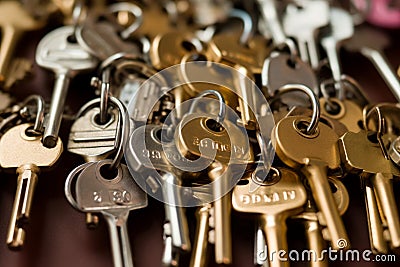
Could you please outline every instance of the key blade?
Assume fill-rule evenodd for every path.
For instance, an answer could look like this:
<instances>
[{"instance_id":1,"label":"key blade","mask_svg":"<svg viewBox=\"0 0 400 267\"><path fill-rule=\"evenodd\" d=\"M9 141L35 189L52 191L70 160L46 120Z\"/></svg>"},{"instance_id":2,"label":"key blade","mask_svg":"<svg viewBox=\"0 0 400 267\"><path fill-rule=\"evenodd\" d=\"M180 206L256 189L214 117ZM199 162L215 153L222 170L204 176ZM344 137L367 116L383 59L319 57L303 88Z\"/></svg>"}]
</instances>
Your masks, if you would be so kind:
<instances>
[{"instance_id":1,"label":"key blade","mask_svg":"<svg viewBox=\"0 0 400 267\"><path fill-rule=\"evenodd\" d=\"M7 244L10 249L20 249L24 245L25 239L25 226L29 221L31 208L32 204L33 196L36 186L38 179L39 168L32 164L27 164L22 166L17 169L18 177L17 189L15 197L10 221L7 234Z\"/></svg>"}]
</instances>

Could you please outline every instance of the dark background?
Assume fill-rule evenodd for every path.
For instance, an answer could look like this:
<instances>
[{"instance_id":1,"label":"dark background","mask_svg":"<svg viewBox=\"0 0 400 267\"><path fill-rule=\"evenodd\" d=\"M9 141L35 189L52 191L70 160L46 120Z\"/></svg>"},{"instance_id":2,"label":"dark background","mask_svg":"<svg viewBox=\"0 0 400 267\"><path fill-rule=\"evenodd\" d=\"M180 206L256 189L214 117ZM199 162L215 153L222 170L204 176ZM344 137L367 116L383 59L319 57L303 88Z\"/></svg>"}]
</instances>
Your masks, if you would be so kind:
<instances>
[{"instance_id":1,"label":"dark background","mask_svg":"<svg viewBox=\"0 0 400 267\"><path fill-rule=\"evenodd\" d=\"M84 215L71 207L65 198L63 188L66 177L72 169L83 162L82 158L65 151L56 167L48 171L44 169L40 176L33 203L31 220L27 230L26 244L20 252L10 251L5 244L8 223L16 187L17 175L1 171L0 192L0 266L48 267L53 266L63 267L70 266L82 267L93 266L113 266L109 238L105 222L102 220L97 230L88 230L85 224ZM136 267L151 266L160 266L163 243L162 238L162 226L164 211L162 204L150 198L147 209L132 211L129 220L129 230L133 256ZM395 102L389 90L369 61L360 55L341 51L341 55L344 72L355 78L363 87L373 102ZM368 234L363 195L357 177L347 177L344 181L350 192L351 200L349 209L344 216L344 221L350 237L352 248L361 250L369 248ZM232 234L233 246L233 266L253 266L253 239L254 223L251 218L233 212L232 222L233 226ZM54 77L52 73L40 68L34 63L33 75L20 83L10 92L21 100L33 93L41 94L48 102L52 92ZM67 102L67 112L74 113L87 101L94 97L94 91L89 85L90 76L78 76L71 84ZM55 26L45 28L47 29L26 34L17 49L17 55L22 56L34 61L35 48L41 37ZM392 43L384 52L395 69L400 65L400 31L385 31L392 37ZM290 248L303 249L307 246L301 226L290 222L288 236ZM390 263L364 262L333 262L331 266L386 266ZM62 124L61 137L66 145L71 122L65 119ZM192 235L195 227L194 211L188 210ZM184 257L182 266L188 266L189 255ZM291 266L307 266L307 263L292 263ZM397 201L400 188L396 185L395 189ZM211 257L209 266L215 266Z\"/></svg>"}]
</instances>

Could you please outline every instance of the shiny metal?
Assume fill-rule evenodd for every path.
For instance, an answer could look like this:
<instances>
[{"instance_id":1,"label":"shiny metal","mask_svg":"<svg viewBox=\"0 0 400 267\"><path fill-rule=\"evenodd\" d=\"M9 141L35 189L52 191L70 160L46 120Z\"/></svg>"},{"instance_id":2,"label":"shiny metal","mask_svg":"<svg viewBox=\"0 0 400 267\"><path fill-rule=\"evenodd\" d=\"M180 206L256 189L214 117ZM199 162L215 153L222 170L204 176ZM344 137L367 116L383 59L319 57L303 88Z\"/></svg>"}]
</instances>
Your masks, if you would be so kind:
<instances>
[{"instance_id":1,"label":"shiny metal","mask_svg":"<svg viewBox=\"0 0 400 267\"><path fill-rule=\"evenodd\" d=\"M191 105L189 112L190 114L194 113L194 108L196 105L198 101L198 99L202 98L208 95L212 95L216 96L219 102L219 110L216 121L219 123L223 123L225 116L226 111L225 100L221 93L215 90L207 90L198 94L198 96L196 97Z\"/></svg>"},{"instance_id":2,"label":"shiny metal","mask_svg":"<svg viewBox=\"0 0 400 267\"><path fill-rule=\"evenodd\" d=\"M312 115L311 120L308 126L307 127L306 133L309 134L313 134L315 133L318 126L320 115L320 107L319 100L313 91L308 87L304 85L300 84L288 84L279 88L275 95L274 96L275 99L278 98L284 94L286 94L294 91L298 91L302 92L308 96L312 107L313 112Z\"/></svg>"},{"instance_id":3,"label":"shiny metal","mask_svg":"<svg viewBox=\"0 0 400 267\"><path fill-rule=\"evenodd\" d=\"M282 23L285 33L289 36L294 37L297 41L300 56L302 60L309 63L313 69L318 69L320 62L318 51L318 47L315 39L318 29L329 24L329 5L326 1L320 0L314 1L303 1L297 4L289 3L286 8L282 21Z\"/></svg>"},{"instance_id":4,"label":"shiny metal","mask_svg":"<svg viewBox=\"0 0 400 267\"><path fill-rule=\"evenodd\" d=\"M108 225L112 251L114 264L115 267L124 267L133 266L129 236L127 230L127 221L129 213L132 210L143 208L147 206L147 196L134 181L126 165L122 164L118 166L116 177L104 177L99 169L103 166L112 164L112 160L104 160L97 162L87 163L74 169L68 177L65 184L65 194L72 206L83 212L96 212L102 214ZM73 197L73 192L75 192L75 197Z\"/></svg>"},{"instance_id":5,"label":"shiny metal","mask_svg":"<svg viewBox=\"0 0 400 267\"><path fill-rule=\"evenodd\" d=\"M389 153L390 159L396 164L400 167L400 137L398 137L390 144Z\"/></svg>"},{"instance_id":6,"label":"shiny metal","mask_svg":"<svg viewBox=\"0 0 400 267\"><path fill-rule=\"evenodd\" d=\"M323 35L321 39L321 44L327 54L328 60L337 92L336 95L341 100L344 96L343 84L341 83L342 75L342 70L340 60L338 53L340 46L343 41L352 37L354 33L354 27L351 15L346 11L339 8L331 7L329 12L330 14L330 29L328 33Z\"/></svg>"},{"instance_id":7,"label":"shiny metal","mask_svg":"<svg viewBox=\"0 0 400 267\"><path fill-rule=\"evenodd\" d=\"M64 106L69 86L70 79L79 72L94 69L96 66L96 60L83 50L81 46L77 44L68 41L74 30L73 26L65 26L52 31L47 34L39 43L36 50L36 61L39 66L52 70L56 74L56 79L53 91L49 112L44 125L45 129L43 139L43 144L47 147L51 148L56 146L59 130L61 123Z\"/></svg>"},{"instance_id":8,"label":"shiny metal","mask_svg":"<svg viewBox=\"0 0 400 267\"><path fill-rule=\"evenodd\" d=\"M279 18L276 6L276 1L274 0L257 0L257 2L259 6L261 15L267 28L268 28L269 32L270 33L275 46L279 47L286 43L287 38L285 34ZM270 36L266 36L267 38Z\"/></svg>"},{"instance_id":9,"label":"shiny metal","mask_svg":"<svg viewBox=\"0 0 400 267\"><path fill-rule=\"evenodd\" d=\"M59 158L63 149L61 140L58 138L57 146L51 149L44 147L40 141L41 136L35 136L27 135L27 130L34 125L30 124L22 124L13 127L6 132L0 140L0 164L2 168L17 168L18 178L17 187L7 234L7 244L10 249L20 249L24 244L26 235L25 228L31 217L31 210L34 192L36 187L39 171L39 167L46 167L54 165Z\"/></svg>"},{"instance_id":10,"label":"shiny metal","mask_svg":"<svg viewBox=\"0 0 400 267\"><path fill-rule=\"evenodd\" d=\"M211 205L207 204L197 209L196 214L197 227L195 237L192 254L189 267L205 267L207 263L207 251L209 235L210 228L209 221L210 219Z\"/></svg>"}]
</instances>

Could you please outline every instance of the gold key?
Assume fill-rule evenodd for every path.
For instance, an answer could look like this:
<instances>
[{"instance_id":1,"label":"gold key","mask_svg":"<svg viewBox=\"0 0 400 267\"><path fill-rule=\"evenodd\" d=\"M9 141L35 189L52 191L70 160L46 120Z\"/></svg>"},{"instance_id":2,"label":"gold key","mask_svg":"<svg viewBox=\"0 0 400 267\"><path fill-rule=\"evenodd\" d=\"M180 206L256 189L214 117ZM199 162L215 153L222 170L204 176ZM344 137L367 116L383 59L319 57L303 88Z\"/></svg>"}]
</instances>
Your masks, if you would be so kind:
<instances>
[{"instance_id":1,"label":"gold key","mask_svg":"<svg viewBox=\"0 0 400 267\"><path fill-rule=\"evenodd\" d=\"M39 167L50 167L57 161L61 154L63 149L61 140L59 138L55 147L50 149L43 146L41 140L41 136L35 136L28 133L28 130L32 128L33 124L22 124L13 127L6 132L0 140L0 164L2 168L17 168L18 177L17 188L7 235L7 244L10 249L19 249L24 245L25 237L25 227L30 217L33 196L38 179Z\"/></svg>"},{"instance_id":2,"label":"gold key","mask_svg":"<svg viewBox=\"0 0 400 267\"><path fill-rule=\"evenodd\" d=\"M392 182L393 176L400 176L400 171L389 158L385 158L382 148L377 140L372 139L365 130L356 133L349 132L340 138L339 146L343 162L350 173L361 173L361 178L367 180L366 184L368 187L365 192L368 210L371 244L373 250L380 253L386 253L385 237L380 225L381 224L375 220L379 219L376 212L378 206L383 226L387 227L390 236L389 240L392 248L400 248L400 219L394 195ZM374 201L372 194L376 195ZM379 228L373 228L374 226Z\"/></svg>"},{"instance_id":3,"label":"gold key","mask_svg":"<svg viewBox=\"0 0 400 267\"><path fill-rule=\"evenodd\" d=\"M0 50L0 83L2 87L6 80L8 73L8 68L15 48L17 43L22 36L23 31L29 31L37 29L43 26L43 21L38 21L32 18L28 13L18 1L0 1L0 23L2 30Z\"/></svg>"},{"instance_id":4,"label":"gold key","mask_svg":"<svg viewBox=\"0 0 400 267\"><path fill-rule=\"evenodd\" d=\"M330 188L327 177L328 170L337 170L340 166L340 160L338 146L337 147L338 136L333 130L323 123L319 123L314 132L308 133L304 128L309 126L309 118L300 116L291 116L283 119L277 123L272 133L271 139L275 143L276 149L276 153L283 162L289 166L295 168L299 168L306 177L310 185L313 197L318 208L323 214L331 240L331 244L334 249L343 249L349 246L349 240L342 220L340 216L332 194ZM343 242L346 246L342 247Z\"/></svg>"},{"instance_id":5,"label":"gold key","mask_svg":"<svg viewBox=\"0 0 400 267\"><path fill-rule=\"evenodd\" d=\"M254 156L248 142L247 136L244 129L234 124L226 119L219 123L209 115L202 113L186 114L179 124L175 133L175 138L178 150L187 158L194 160L200 157L208 159L212 162L207 169L210 179L214 182L213 189L214 200L216 199L213 204L215 228L215 259L217 263L228 264L232 261L230 217L231 203L229 190L240 177L232 172L243 172L247 165L254 162Z\"/></svg>"},{"instance_id":6,"label":"gold key","mask_svg":"<svg viewBox=\"0 0 400 267\"><path fill-rule=\"evenodd\" d=\"M337 120L345 125L348 130L352 132L357 132L361 130L359 122L361 122L363 117L363 112L362 108L352 101L348 100L344 100L340 101L339 99L333 98L326 99L321 97L320 102L321 110L321 114L331 118Z\"/></svg>"},{"instance_id":7,"label":"gold key","mask_svg":"<svg viewBox=\"0 0 400 267\"><path fill-rule=\"evenodd\" d=\"M232 205L235 210L240 212L261 214L259 218L265 236L267 241L268 253L268 259L271 267L278 267L289 266L288 257L288 247L286 234L287 230L286 221L288 217L300 212L307 199L307 193L300 179L296 173L286 168L271 168L273 174L264 182L256 177L258 170L255 171L250 179L241 180L234 189L232 195ZM282 255L277 256L279 251L286 251L283 261L281 259Z\"/></svg>"}]
</instances>

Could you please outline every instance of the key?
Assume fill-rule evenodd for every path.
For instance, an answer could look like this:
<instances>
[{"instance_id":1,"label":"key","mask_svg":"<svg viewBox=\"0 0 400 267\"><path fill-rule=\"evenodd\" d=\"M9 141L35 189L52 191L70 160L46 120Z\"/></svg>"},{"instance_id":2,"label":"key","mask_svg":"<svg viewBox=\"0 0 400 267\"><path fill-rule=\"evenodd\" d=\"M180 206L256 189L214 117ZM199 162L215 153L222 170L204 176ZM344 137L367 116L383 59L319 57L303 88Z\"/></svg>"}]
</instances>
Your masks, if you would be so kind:
<instances>
[{"instance_id":1,"label":"key","mask_svg":"<svg viewBox=\"0 0 400 267\"><path fill-rule=\"evenodd\" d=\"M227 120L219 124L207 114L202 113L198 114L194 113L184 115L175 132L175 138L178 150L184 156L189 159L206 159L212 161L207 170L210 180L217 183L213 188L213 196L215 200L213 204L215 221L215 259L217 263L229 264L232 260L231 250L230 207L230 196L229 191L240 177L237 173L243 172L246 165L254 162L254 156L247 141L247 137L243 128L238 126ZM226 116L229 118L232 114Z\"/></svg>"},{"instance_id":2,"label":"key","mask_svg":"<svg viewBox=\"0 0 400 267\"><path fill-rule=\"evenodd\" d=\"M86 162L99 161L107 158L115 149L115 139L119 115L118 110L114 109L111 110L109 120L104 124L99 124L98 118L100 111L100 109L96 107L88 110L85 109L92 104L89 101L78 113L77 118L72 125L68 141L67 150L71 153L82 156ZM86 217L86 223L89 228L96 228L99 220L97 216L87 212Z\"/></svg>"},{"instance_id":3,"label":"key","mask_svg":"<svg viewBox=\"0 0 400 267\"><path fill-rule=\"evenodd\" d=\"M115 139L118 122L119 114L117 109L110 109L109 120L104 124L100 124L98 116L101 110L97 107L91 108L88 110L84 107L83 107L71 127L67 148L69 152L82 156L86 162L97 161L107 158L115 149Z\"/></svg>"},{"instance_id":4,"label":"key","mask_svg":"<svg viewBox=\"0 0 400 267\"><path fill-rule=\"evenodd\" d=\"M336 98L332 98L326 99L321 97L320 99L321 114L332 119L337 120L341 123L346 126L347 130L353 132L357 132L361 130L359 123L362 121L363 116L363 112L362 108L352 101L346 99L342 101ZM342 134L338 135L341 136Z\"/></svg>"},{"instance_id":5,"label":"key","mask_svg":"<svg viewBox=\"0 0 400 267\"><path fill-rule=\"evenodd\" d=\"M282 46L286 42L287 38L284 31L277 11L276 4L276 0L257 0L257 3L260 9L260 12L265 25L269 32L275 46L278 47ZM269 35L264 37L269 38Z\"/></svg>"},{"instance_id":6,"label":"key","mask_svg":"<svg viewBox=\"0 0 400 267\"><path fill-rule=\"evenodd\" d=\"M361 178L369 181L376 199L377 206L381 209L380 211L382 219L385 218L387 228L390 236L389 241L392 248L396 248L400 247L400 220L394 196L392 181L393 176L400 176L400 170L390 160L385 158L378 141L374 142L368 139L367 131L363 130L357 133L349 132L342 136L339 143L342 159L348 171L354 173L361 173ZM373 251L381 252L380 247L384 248L385 244L380 244L380 239L384 236L382 232L377 232L378 229L370 228L380 224L375 221L376 217L371 217L375 214L373 210L375 205L373 202L368 202L367 204L370 223L369 225L371 245L379 244L377 247L372 247ZM367 202L371 197L372 192L368 192L369 188L365 193Z\"/></svg>"},{"instance_id":7,"label":"key","mask_svg":"<svg viewBox=\"0 0 400 267\"><path fill-rule=\"evenodd\" d=\"M131 168L142 173L146 182L153 181L157 187L152 188L153 192L162 193L154 197L164 202L165 206L166 219L170 224L172 241L174 248L183 251L190 251L190 242L188 226L186 215L183 207L188 205L182 201L183 193L180 189L182 184L184 169L190 167L185 159L181 157L172 143L161 143L162 126L146 125L135 129L131 136L127 159ZM166 146L170 147L167 150Z\"/></svg>"},{"instance_id":8,"label":"key","mask_svg":"<svg viewBox=\"0 0 400 267\"><path fill-rule=\"evenodd\" d=\"M155 69L161 70L172 66L181 63L181 59L189 52L194 51L201 52L203 49L202 45L198 39L196 38L194 34L188 31L173 31L166 33L157 35L151 43L151 45L149 54L151 63Z\"/></svg>"},{"instance_id":9,"label":"key","mask_svg":"<svg viewBox=\"0 0 400 267\"><path fill-rule=\"evenodd\" d=\"M319 95L319 85L315 74L308 64L304 63L300 58L291 56L290 54L273 52L269 57L265 59L262 72L262 84L266 89L268 97L273 97L281 87L287 84L302 84L312 89L316 95ZM292 94L282 95L281 100L283 103L291 107L300 105L304 106L305 99L304 94L293 92Z\"/></svg>"},{"instance_id":10,"label":"key","mask_svg":"<svg viewBox=\"0 0 400 267\"><path fill-rule=\"evenodd\" d=\"M108 225L114 264L115 267L129 266L133 266L133 262L127 226L127 222L130 211L147 207L147 195L136 183L126 165L120 164L115 172L107 172L112 160L102 160L102 161L87 163L77 168L71 172L66 181L65 188L65 193L72 206L82 212L101 213L106 221ZM75 190L75 199L71 196ZM74 188L72 180L76 181ZM135 176L141 176L137 173L134 173Z\"/></svg>"},{"instance_id":11,"label":"key","mask_svg":"<svg viewBox=\"0 0 400 267\"><path fill-rule=\"evenodd\" d=\"M309 63L313 69L317 69L319 66L319 58L318 49L315 41L315 37L319 28L328 25L329 21L329 6L327 2L319 0L315 1L306 1L308 0L299 2L300 8L293 4L288 4L284 13L282 22L284 30L287 35L296 39L298 46L300 56L303 61Z\"/></svg>"},{"instance_id":12,"label":"key","mask_svg":"<svg viewBox=\"0 0 400 267\"><path fill-rule=\"evenodd\" d=\"M111 14L107 14L112 11L113 4L107 10L90 13L84 24L78 28L76 34L76 38L79 44L87 51L98 58L101 62L113 55L121 52L125 52L140 57L141 53L138 46L132 42L127 41L126 42L122 36L124 32L110 20L104 20L104 17L109 18ZM130 13L125 15L136 13L138 16L129 27L137 28L141 20L141 9L132 3L123 3L127 6L125 12ZM130 33L133 30L129 30ZM124 34L128 36L128 33Z\"/></svg>"},{"instance_id":13,"label":"key","mask_svg":"<svg viewBox=\"0 0 400 267\"><path fill-rule=\"evenodd\" d=\"M40 136L35 136L27 133L27 130L32 128L33 124L22 124L13 127L3 134L0 140L0 164L2 168L17 168L18 177L16 193L7 234L7 244L10 249L20 249L24 245L26 235L25 228L30 218L33 196L38 180L39 171L41 167L50 167L56 163L62 152L63 148L61 140L59 138L55 147L50 149L43 146L40 140Z\"/></svg>"},{"instance_id":14,"label":"key","mask_svg":"<svg viewBox=\"0 0 400 267\"><path fill-rule=\"evenodd\" d=\"M271 267L284 266L289 266L286 252L286 260L280 260L281 255L278 257L277 253L282 250L288 252L288 247L286 233L287 232L286 221L287 218L301 211L302 206L306 203L307 197L306 191L297 174L289 169L283 168L278 169L272 169L276 175L272 178L273 182L269 183L267 181L261 185L253 180L258 179L254 177L250 179L240 181L234 189L232 195L232 206L237 211L245 213L253 213L260 214L259 219L266 237L268 250L268 259Z\"/></svg>"},{"instance_id":15,"label":"key","mask_svg":"<svg viewBox=\"0 0 400 267\"><path fill-rule=\"evenodd\" d=\"M332 75L335 82L335 86L336 90L338 90L337 94L341 99L342 90L341 86L342 74L342 70L339 56L338 51L343 41L344 41L352 37L354 33L354 27L352 18L350 14L346 11L339 8L331 7L329 13L330 14L329 31L322 37L320 42L327 55L328 60Z\"/></svg>"},{"instance_id":16,"label":"key","mask_svg":"<svg viewBox=\"0 0 400 267\"><path fill-rule=\"evenodd\" d=\"M267 40L259 35L253 36L250 35L255 31L252 20L249 14L243 11L235 10L235 9L231 11L231 18L239 18L243 24L243 31L239 34L235 32L221 33L213 36L208 45L207 53L212 61L226 63L236 63L244 67L249 70L254 74L260 74L262 69L264 59L267 58L270 52L270 47Z\"/></svg>"},{"instance_id":17,"label":"key","mask_svg":"<svg viewBox=\"0 0 400 267\"><path fill-rule=\"evenodd\" d=\"M10 73L8 70L11 58L17 43L22 36L23 32L30 31L38 29L44 25L43 21L36 20L29 15L23 7L22 4L17 1L2 1L0 4L0 24L2 29L1 33L0 66L0 83L3 87L3 84Z\"/></svg>"},{"instance_id":18,"label":"key","mask_svg":"<svg viewBox=\"0 0 400 267\"><path fill-rule=\"evenodd\" d=\"M313 133L307 134L301 131L302 124L307 125L309 120L307 117L297 116L291 116L281 120L276 124L271 137L272 141L275 142L276 149L276 153L281 160L287 165L294 168L300 168L301 172L305 175L310 185L313 197L319 210L323 213L331 240L331 244L334 249L346 249L338 245L344 240L348 246L350 245L344 225L334 201L329 185L327 177L328 170L337 170L340 166L339 150L337 145L338 137L332 129L322 123L318 123L317 130Z\"/></svg>"},{"instance_id":19,"label":"key","mask_svg":"<svg viewBox=\"0 0 400 267\"><path fill-rule=\"evenodd\" d=\"M383 50L389 45L390 41L386 35L382 32L374 29L366 25L356 27L353 38L350 39L344 44L346 49L352 51L361 53L365 57L371 61L389 88L396 99L400 102L400 82L385 56Z\"/></svg>"},{"instance_id":20,"label":"key","mask_svg":"<svg viewBox=\"0 0 400 267\"><path fill-rule=\"evenodd\" d=\"M45 123L45 129L43 137L43 145L50 148L56 146L59 130L61 123L65 101L68 90L70 79L79 72L92 70L96 67L97 61L80 46L71 40L75 28L71 26L65 26L54 30L46 35L39 43L36 50L36 61L38 65L44 68L52 70L55 74L56 78L52 96L50 108Z\"/></svg>"},{"instance_id":21,"label":"key","mask_svg":"<svg viewBox=\"0 0 400 267\"><path fill-rule=\"evenodd\" d=\"M205 267L207 263L207 249L209 240L210 222L210 215L212 207L210 204L206 204L196 210L196 218L197 224L196 232L190 264L189 267Z\"/></svg>"},{"instance_id":22,"label":"key","mask_svg":"<svg viewBox=\"0 0 400 267\"><path fill-rule=\"evenodd\" d=\"M326 226L326 223L320 221L321 216L319 215L321 212L317 210L311 196L310 196L304 208L303 212L297 215L291 217L292 219L299 220L303 223L306 231L307 242L308 244L308 249L316 253L316 259L312 259L309 266L316 267L328 266L328 260L325 256L323 260L318 259L322 255L322 251L327 248L325 242L323 235L323 228L321 232L321 223ZM342 216L347 210L349 205L350 200L348 192L346 188L341 181L332 177L329 177L329 185L330 183L332 193L340 215Z\"/></svg>"}]
</instances>

